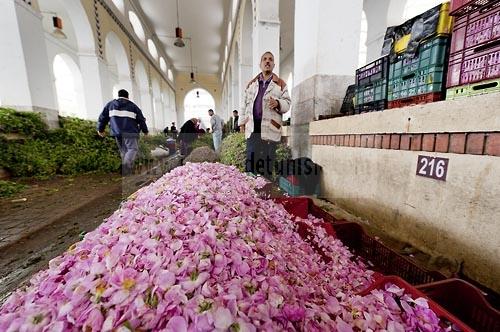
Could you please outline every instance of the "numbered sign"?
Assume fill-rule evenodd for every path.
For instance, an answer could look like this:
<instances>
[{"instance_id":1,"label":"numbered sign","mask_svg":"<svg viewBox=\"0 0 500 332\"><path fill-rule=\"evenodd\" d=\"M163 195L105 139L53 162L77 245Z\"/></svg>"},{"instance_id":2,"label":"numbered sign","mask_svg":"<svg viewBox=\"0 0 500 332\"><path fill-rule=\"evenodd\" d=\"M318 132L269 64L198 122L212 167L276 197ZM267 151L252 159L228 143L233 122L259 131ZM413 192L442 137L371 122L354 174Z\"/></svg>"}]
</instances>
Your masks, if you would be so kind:
<instances>
[{"instance_id":1,"label":"numbered sign","mask_svg":"<svg viewBox=\"0 0 500 332\"><path fill-rule=\"evenodd\" d=\"M445 158L441 158L428 156L419 155L418 157L416 174L420 176L436 179L437 180L446 181L447 171L449 159Z\"/></svg>"}]
</instances>

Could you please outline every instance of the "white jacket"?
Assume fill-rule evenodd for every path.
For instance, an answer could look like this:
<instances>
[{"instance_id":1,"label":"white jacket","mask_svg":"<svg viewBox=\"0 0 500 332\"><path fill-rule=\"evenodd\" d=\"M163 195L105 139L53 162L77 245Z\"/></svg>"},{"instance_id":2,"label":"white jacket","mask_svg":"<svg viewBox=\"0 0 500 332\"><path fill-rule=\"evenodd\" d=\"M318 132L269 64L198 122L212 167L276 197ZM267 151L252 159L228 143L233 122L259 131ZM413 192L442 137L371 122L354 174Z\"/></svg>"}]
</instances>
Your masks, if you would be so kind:
<instances>
[{"instance_id":1,"label":"white jacket","mask_svg":"<svg viewBox=\"0 0 500 332\"><path fill-rule=\"evenodd\" d=\"M281 138L282 115L289 110L291 101L287 88L286 83L273 73L273 77L266 90L263 97L262 113L261 138L264 140L279 142ZM249 82L245 91L243 101L241 107L242 112L239 118L238 125L245 125L245 137L248 139L254 130L253 115L253 106L259 90L259 84L258 80L259 74L253 80ZM278 101L280 106L279 110L271 110L268 104L271 96Z\"/></svg>"}]
</instances>

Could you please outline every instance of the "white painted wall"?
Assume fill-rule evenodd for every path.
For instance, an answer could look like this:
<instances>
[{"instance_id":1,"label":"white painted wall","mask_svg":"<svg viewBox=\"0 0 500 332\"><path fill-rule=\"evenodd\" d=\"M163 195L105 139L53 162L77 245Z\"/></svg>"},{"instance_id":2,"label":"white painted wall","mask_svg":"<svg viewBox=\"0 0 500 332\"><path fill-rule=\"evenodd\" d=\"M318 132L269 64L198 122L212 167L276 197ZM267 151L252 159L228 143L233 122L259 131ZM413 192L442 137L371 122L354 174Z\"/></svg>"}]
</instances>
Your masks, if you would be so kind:
<instances>
[{"instance_id":1,"label":"white painted wall","mask_svg":"<svg viewBox=\"0 0 500 332\"><path fill-rule=\"evenodd\" d=\"M407 242L428 253L464 261L464 272L471 277L498 291L500 287L500 259L500 229L497 224L500 217L500 157L392 150L313 145L312 150L312 159L323 167L322 184L322 196L366 219L373 225L401 241ZM398 133L500 131L500 110L497 106L500 101L500 93L450 102L443 102L335 119L313 122L310 126L310 135L332 134ZM425 155L450 158L446 182L416 176L417 155Z\"/></svg>"}]
</instances>

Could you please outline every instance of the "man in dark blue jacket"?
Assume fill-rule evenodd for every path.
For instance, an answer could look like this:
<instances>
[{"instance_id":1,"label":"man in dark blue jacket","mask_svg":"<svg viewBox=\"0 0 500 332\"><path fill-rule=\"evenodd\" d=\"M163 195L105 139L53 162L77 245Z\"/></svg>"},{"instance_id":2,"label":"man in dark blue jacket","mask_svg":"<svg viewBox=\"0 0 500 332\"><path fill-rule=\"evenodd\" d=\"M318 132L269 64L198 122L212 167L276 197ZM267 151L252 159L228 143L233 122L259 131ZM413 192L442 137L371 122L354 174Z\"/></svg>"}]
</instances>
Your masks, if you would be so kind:
<instances>
[{"instance_id":1,"label":"man in dark blue jacket","mask_svg":"<svg viewBox=\"0 0 500 332\"><path fill-rule=\"evenodd\" d=\"M104 131L107 124L110 123L110 128L111 136L115 137L120 152L122 163L122 174L127 175L132 173L134 162L138 152L138 142L140 131L147 135L148 133L148 128L146 124L146 120L138 106L128 99L129 95L127 91L123 89L118 91L118 98L107 103L98 119L97 129L99 136L104 137L105 135Z\"/></svg>"}]
</instances>

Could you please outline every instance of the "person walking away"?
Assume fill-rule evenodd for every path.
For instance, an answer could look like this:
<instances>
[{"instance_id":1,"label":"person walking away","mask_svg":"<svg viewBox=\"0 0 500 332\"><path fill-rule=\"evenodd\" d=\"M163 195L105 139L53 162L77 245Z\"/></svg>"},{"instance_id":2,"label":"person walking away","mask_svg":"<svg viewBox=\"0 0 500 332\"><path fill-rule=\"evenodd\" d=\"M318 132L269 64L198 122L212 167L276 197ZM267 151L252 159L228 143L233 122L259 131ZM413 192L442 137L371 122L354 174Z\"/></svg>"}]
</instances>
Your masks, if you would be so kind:
<instances>
[{"instance_id":1,"label":"person walking away","mask_svg":"<svg viewBox=\"0 0 500 332\"><path fill-rule=\"evenodd\" d=\"M260 65L261 72L249 82L244 93L244 101L241 115L238 123L240 127L240 131L245 133L246 143L246 156L245 171L256 174L260 174L271 180L275 161L277 144L281 139L281 131L282 115L289 110L291 101L286 84L286 83L272 72L275 66L274 59L274 55L270 52L266 52L261 56Z\"/></svg>"},{"instance_id":2,"label":"person walking away","mask_svg":"<svg viewBox=\"0 0 500 332\"><path fill-rule=\"evenodd\" d=\"M175 122L172 122L172 124L170 128L170 132L172 133L172 137L173 139L177 139L177 129L175 125Z\"/></svg>"},{"instance_id":3,"label":"person walking away","mask_svg":"<svg viewBox=\"0 0 500 332\"><path fill-rule=\"evenodd\" d=\"M239 117L238 112L237 110L233 110L233 132L240 132L240 128L238 124Z\"/></svg>"},{"instance_id":4,"label":"person walking away","mask_svg":"<svg viewBox=\"0 0 500 332\"><path fill-rule=\"evenodd\" d=\"M118 98L110 101L105 106L98 119L97 130L99 136L104 137L105 133L104 131L108 123L110 124L110 132L111 136L115 137L121 156L122 170L122 175L128 175L132 174L134 164L138 151L138 142L141 130L146 135L148 135L148 129L145 118L141 110L136 104L129 100L129 94L127 90L122 89L118 91Z\"/></svg>"},{"instance_id":5,"label":"person walking away","mask_svg":"<svg viewBox=\"0 0 500 332\"><path fill-rule=\"evenodd\" d=\"M210 118L211 128L213 139L214 149L216 153L220 153L220 149L222 140L222 132L224 124L222 119L217 115L214 113L213 109L209 109L208 114L209 112Z\"/></svg>"},{"instance_id":6,"label":"person walking away","mask_svg":"<svg viewBox=\"0 0 500 332\"><path fill-rule=\"evenodd\" d=\"M180 130L179 137L181 148L181 155L187 156L191 151L191 145L193 141L197 138L197 118L192 118L183 124Z\"/></svg>"}]
</instances>

